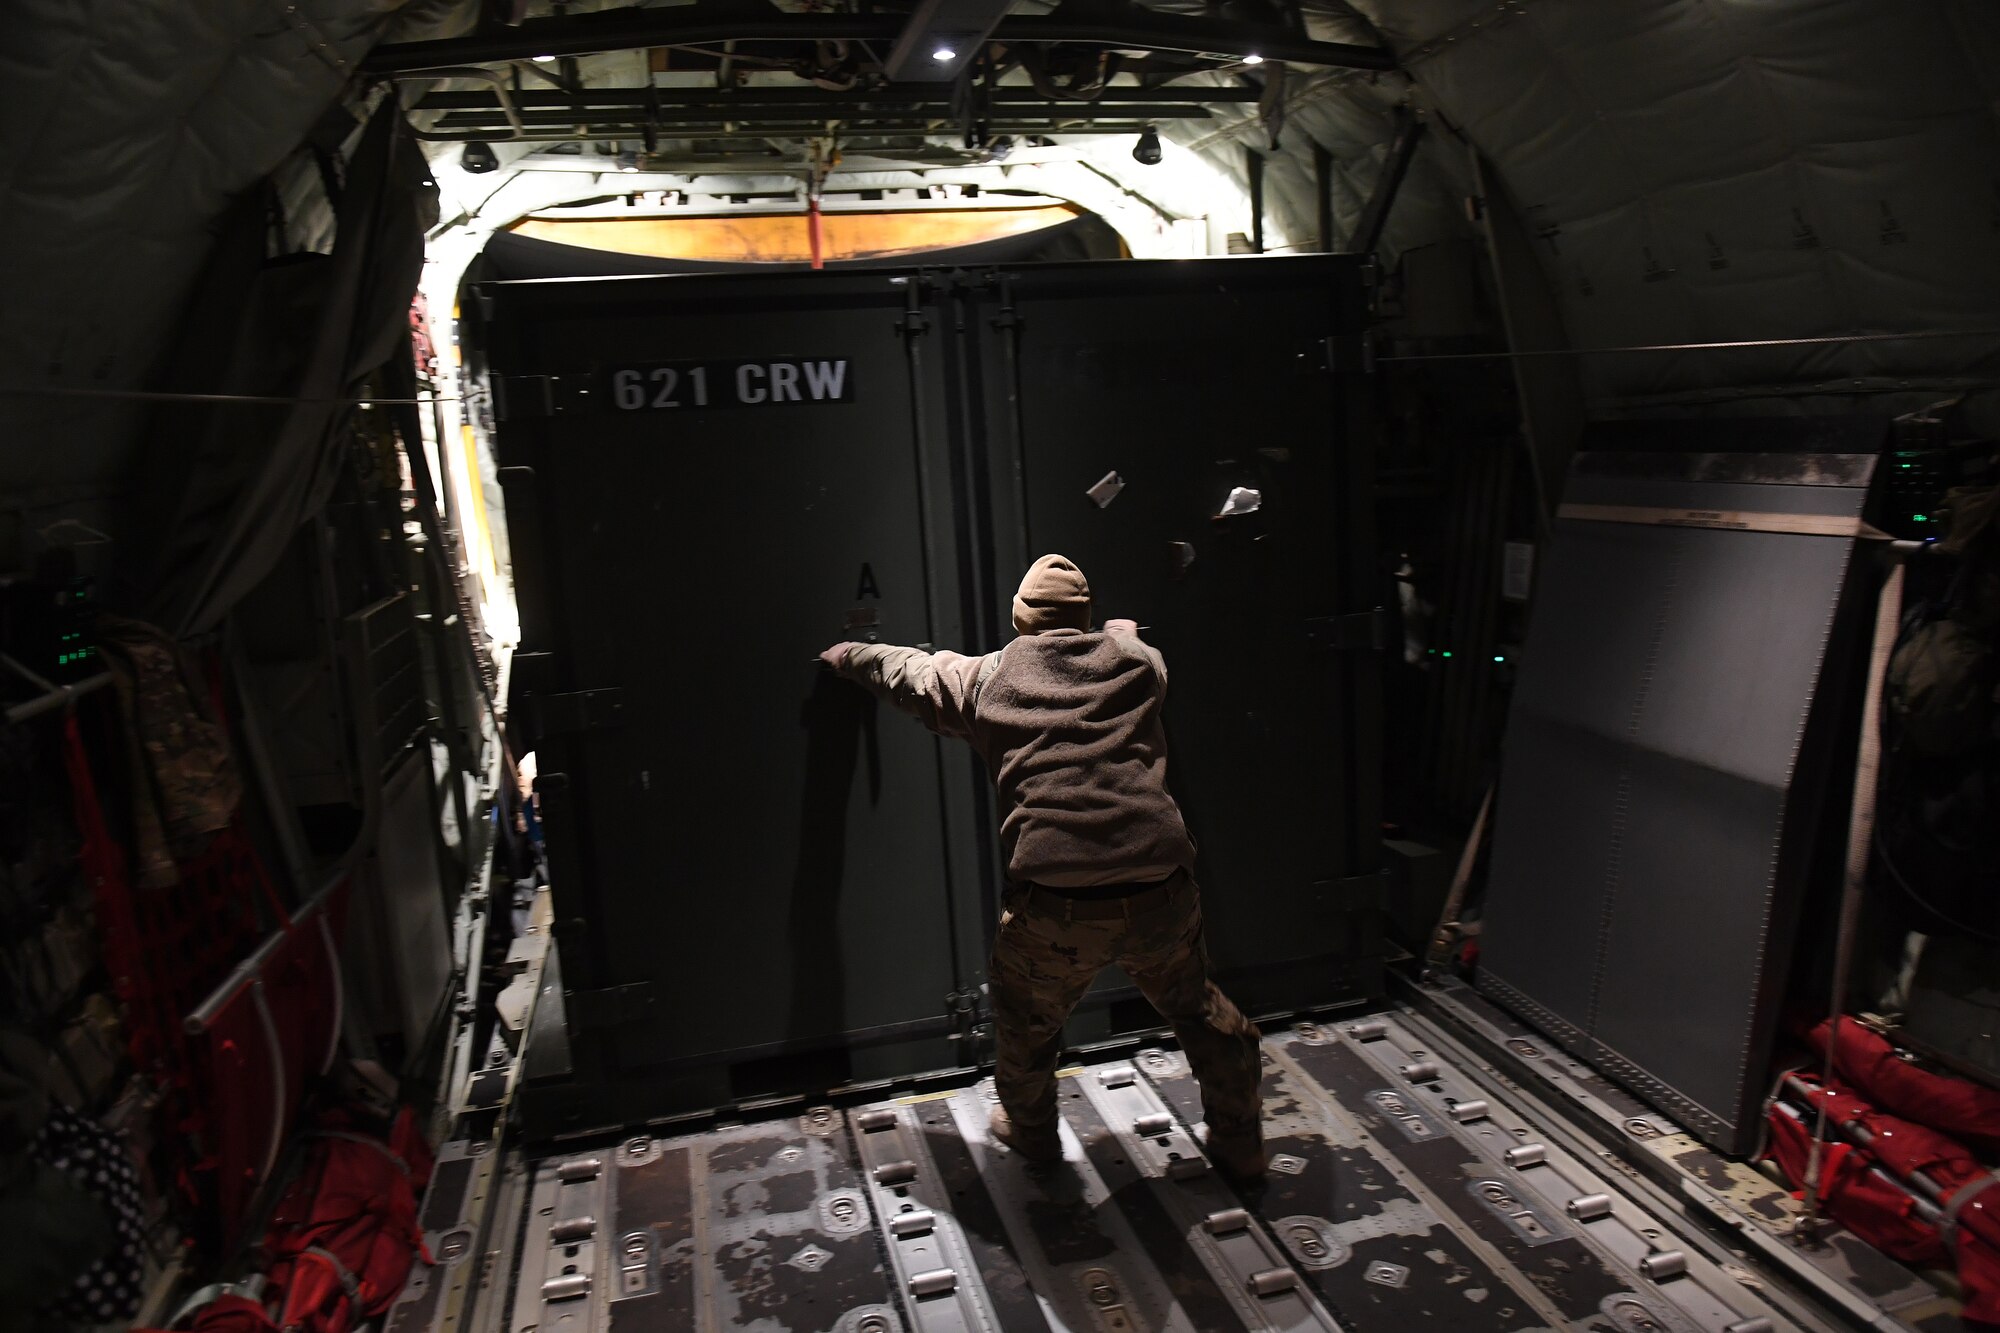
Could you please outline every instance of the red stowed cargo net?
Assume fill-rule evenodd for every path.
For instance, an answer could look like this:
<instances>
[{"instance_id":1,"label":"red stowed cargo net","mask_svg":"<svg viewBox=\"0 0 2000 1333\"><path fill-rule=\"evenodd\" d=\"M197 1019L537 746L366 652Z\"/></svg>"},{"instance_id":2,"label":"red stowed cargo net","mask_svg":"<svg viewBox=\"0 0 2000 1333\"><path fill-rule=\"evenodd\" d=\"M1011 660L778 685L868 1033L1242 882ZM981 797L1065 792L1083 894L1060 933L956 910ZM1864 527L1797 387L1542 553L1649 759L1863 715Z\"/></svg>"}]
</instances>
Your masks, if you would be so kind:
<instances>
[{"instance_id":1,"label":"red stowed cargo net","mask_svg":"<svg viewBox=\"0 0 2000 1333\"><path fill-rule=\"evenodd\" d=\"M246 1208L276 1160L278 1143L298 1105L304 1084L293 1066L319 1072L335 1035L325 1025L336 1021L338 978L325 935L300 933L280 957L288 965L271 976L271 996L297 1003L275 1007L247 984L199 1034L190 1035L187 1020L251 955L271 924L289 931L291 922L241 822L228 824L178 867L179 880L171 885L141 889L132 882L126 850L112 834L77 713L65 720L65 757L84 870L91 882L103 957L123 1010L128 1049L136 1069L162 1089L165 1159L158 1164L190 1202L201 1205L202 1231L213 1246L232 1244Z\"/></svg>"},{"instance_id":2,"label":"red stowed cargo net","mask_svg":"<svg viewBox=\"0 0 2000 1333\"><path fill-rule=\"evenodd\" d=\"M1850 1018L1840 1023L1833 1066L1838 1079L1884 1110L1952 1136L1980 1152L1990 1155L2000 1154L2000 1090L1986 1088L1963 1079L1931 1073L1904 1060L1887 1039ZM1825 1056L1829 1020L1813 1028L1807 1039L1814 1050Z\"/></svg>"},{"instance_id":3,"label":"red stowed cargo net","mask_svg":"<svg viewBox=\"0 0 2000 1333\"><path fill-rule=\"evenodd\" d=\"M284 1053L277 1040L268 1003L258 989L246 984L213 1015L202 1032L189 1038L201 1116L194 1130L204 1152L202 1163L220 1245L233 1246L256 1193L275 1166L292 1114Z\"/></svg>"},{"instance_id":4,"label":"red stowed cargo net","mask_svg":"<svg viewBox=\"0 0 2000 1333\"><path fill-rule=\"evenodd\" d=\"M1813 1126L1822 1103L1828 1111L1829 1141L1822 1155L1820 1195L1828 1214L1876 1248L1907 1263L1929 1265L1955 1264L1963 1287L1965 1320L2000 1325L2000 1185L1963 1145L1936 1131L1882 1111L1846 1088L1821 1088L1817 1080L1799 1073L1791 1081L1802 1086L1805 1108L1796 1110L1775 1099L1768 1112L1771 1134L1769 1153L1795 1185L1803 1188L1810 1158Z\"/></svg>"},{"instance_id":5,"label":"red stowed cargo net","mask_svg":"<svg viewBox=\"0 0 2000 1333\"><path fill-rule=\"evenodd\" d=\"M343 1333L387 1310L401 1292L418 1257L430 1263L418 1221L418 1203L433 1161L409 1108L402 1109L391 1127L386 1141L355 1128L350 1117L331 1112L312 1133L306 1166L277 1205L263 1245L269 1257L267 1300L279 1327L304 1333Z\"/></svg>"},{"instance_id":6,"label":"red stowed cargo net","mask_svg":"<svg viewBox=\"0 0 2000 1333\"><path fill-rule=\"evenodd\" d=\"M350 883L344 880L334 888L323 905L286 928L282 937L258 971L285 1063L289 1115L303 1105L308 1083L328 1072L337 1054L344 997L335 940L340 938Z\"/></svg>"}]
</instances>

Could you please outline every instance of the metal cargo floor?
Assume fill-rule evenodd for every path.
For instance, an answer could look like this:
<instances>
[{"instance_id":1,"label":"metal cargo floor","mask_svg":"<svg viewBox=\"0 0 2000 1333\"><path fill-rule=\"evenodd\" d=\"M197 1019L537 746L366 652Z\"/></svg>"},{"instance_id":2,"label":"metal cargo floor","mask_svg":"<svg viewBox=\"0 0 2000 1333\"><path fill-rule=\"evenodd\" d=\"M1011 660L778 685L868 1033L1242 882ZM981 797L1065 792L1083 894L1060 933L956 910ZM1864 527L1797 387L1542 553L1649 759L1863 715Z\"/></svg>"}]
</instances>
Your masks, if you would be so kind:
<instances>
[{"instance_id":1,"label":"metal cargo floor","mask_svg":"<svg viewBox=\"0 0 2000 1333\"><path fill-rule=\"evenodd\" d=\"M677 1333L681 1330L870 1333L922 1330L1124 1333L1128 1331L1321 1330L1750 1330L1829 1326L1673 1206L1632 1187L1631 1171L1510 1109L1507 1085L1409 1010L1395 1010L1267 1036L1265 1094L1271 1173L1263 1187L1238 1194L1209 1168L1196 1143L1200 1098L1179 1054L1166 1049L1065 1071L1060 1083L1065 1163L1038 1169L988 1141L989 1083L667 1137L646 1136L524 1164L514 1234L487 1252L481 1333Z\"/></svg>"}]
</instances>

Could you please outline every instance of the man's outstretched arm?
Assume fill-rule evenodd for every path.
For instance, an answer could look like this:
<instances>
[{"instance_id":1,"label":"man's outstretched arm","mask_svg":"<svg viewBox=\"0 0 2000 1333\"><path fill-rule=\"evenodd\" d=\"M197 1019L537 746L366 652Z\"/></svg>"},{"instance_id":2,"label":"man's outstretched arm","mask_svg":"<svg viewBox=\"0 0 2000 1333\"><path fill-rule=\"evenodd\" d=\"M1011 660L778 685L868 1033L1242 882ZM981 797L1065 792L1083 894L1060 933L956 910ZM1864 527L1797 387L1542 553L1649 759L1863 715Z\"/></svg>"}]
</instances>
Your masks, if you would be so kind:
<instances>
[{"instance_id":1,"label":"man's outstretched arm","mask_svg":"<svg viewBox=\"0 0 2000 1333\"><path fill-rule=\"evenodd\" d=\"M1158 673L1163 694L1167 684L1167 673L1164 659L1157 649L1140 638L1140 627L1135 620L1128 619L1109 619L1104 622L1103 630L1107 634L1131 639Z\"/></svg>"},{"instance_id":2,"label":"man's outstretched arm","mask_svg":"<svg viewBox=\"0 0 2000 1333\"><path fill-rule=\"evenodd\" d=\"M916 717L936 733L970 740L972 736L975 686L987 659L971 658L952 652L929 653L918 649L868 643L846 643L833 646L819 656L839 674L864 686L897 708Z\"/></svg>"}]
</instances>

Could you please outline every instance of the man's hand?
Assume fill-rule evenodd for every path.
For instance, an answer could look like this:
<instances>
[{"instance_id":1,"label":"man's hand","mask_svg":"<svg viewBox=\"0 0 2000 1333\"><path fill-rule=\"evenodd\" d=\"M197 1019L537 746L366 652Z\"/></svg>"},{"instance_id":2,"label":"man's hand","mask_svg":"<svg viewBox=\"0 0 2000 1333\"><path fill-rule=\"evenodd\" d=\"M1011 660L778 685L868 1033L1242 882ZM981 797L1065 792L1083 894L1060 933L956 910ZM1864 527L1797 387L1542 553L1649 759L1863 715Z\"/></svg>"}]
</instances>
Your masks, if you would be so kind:
<instances>
[{"instance_id":1,"label":"man's hand","mask_svg":"<svg viewBox=\"0 0 2000 1333\"><path fill-rule=\"evenodd\" d=\"M1139 632L1139 625L1135 620L1127 619L1109 619L1104 622L1103 631L1108 634L1116 634L1137 637Z\"/></svg>"},{"instance_id":2,"label":"man's hand","mask_svg":"<svg viewBox=\"0 0 2000 1333\"><path fill-rule=\"evenodd\" d=\"M834 645L824 650L819 657L827 666L837 671L843 667L852 646L851 642L843 642Z\"/></svg>"}]
</instances>

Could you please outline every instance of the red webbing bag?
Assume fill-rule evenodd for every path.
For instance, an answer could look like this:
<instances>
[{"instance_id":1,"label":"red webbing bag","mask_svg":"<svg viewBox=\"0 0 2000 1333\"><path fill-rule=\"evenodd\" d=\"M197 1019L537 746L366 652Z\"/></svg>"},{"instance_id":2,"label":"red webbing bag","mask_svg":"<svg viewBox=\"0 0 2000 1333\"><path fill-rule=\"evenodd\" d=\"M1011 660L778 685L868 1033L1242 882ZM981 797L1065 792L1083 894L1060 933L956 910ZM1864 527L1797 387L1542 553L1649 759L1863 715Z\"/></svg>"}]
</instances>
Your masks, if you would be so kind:
<instances>
[{"instance_id":1,"label":"red webbing bag","mask_svg":"<svg viewBox=\"0 0 2000 1333\"><path fill-rule=\"evenodd\" d=\"M430 1262L418 1220L419 1200L431 1168L431 1157L408 1108L402 1109L391 1128L388 1142L350 1127L345 1117L330 1115L313 1135L306 1166L277 1205L263 1245L269 1257L267 1300L279 1328L307 1333L345 1333L388 1308L402 1292L415 1261Z\"/></svg>"},{"instance_id":2,"label":"red webbing bag","mask_svg":"<svg viewBox=\"0 0 2000 1333\"><path fill-rule=\"evenodd\" d=\"M1948 1134L1973 1148L1989 1154L2000 1154L2000 1092L1959 1078L1931 1073L1903 1059L1887 1039L1850 1018L1840 1024L1833 1066L1841 1081L1889 1113ZM1812 1048L1825 1056L1829 1022L1821 1022L1807 1037Z\"/></svg>"},{"instance_id":3,"label":"red webbing bag","mask_svg":"<svg viewBox=\"0 0 2000 1333\"><path fill-rule=\"evenodd\" d=\"M1911 1194L1869 1168L1879 1166L1867 1152L1843 1141L1829 1140L1822 1152L1820 1198L1828 1214L1869 1245L1905 1263L1940 1267L1948 1262L1948 1249L1938 1230L1918 1216ZM1804 1189L1811 1153L1811 1112L1804 1121L1784 1107L1774 1105L1769 1114L1771 1133L1769 1153L1797 1188Z\"/></svg>"},{"instance_id":4,"label":"red webbing bag","mask_svg":"<svg viewBox=\"0 0 2000 1333\"><path fill-rule=\"evenodd\" d=\"M1795 1184L1803 1186L1809 1161L1813 1120L1822 1099L1835 1125L1859 1124L1873 1139L1867 1147L1830 1140L1822 1153L1821 1194L1827 1213L1872 1246L1903 1262L1932 1266L1955 1265L1963 1288L1963 1319L1973 1323L2000 1324L2000 1184L1960 1143L1932 1129L1877 1110L1858 1095L1837 1086L1824 1090L1806 1075L1793 1076L1811 1087L1811 1109L1795 1113L1775 1100L1767 1113L1771 1129L1770 1154ZM1878 1171L1908 1182L1920 1175L1935 1185L1945 1218L1942 1228L1923 1219L1911 1191L1883 1178Z\"/></svg>"}]
</instances>

